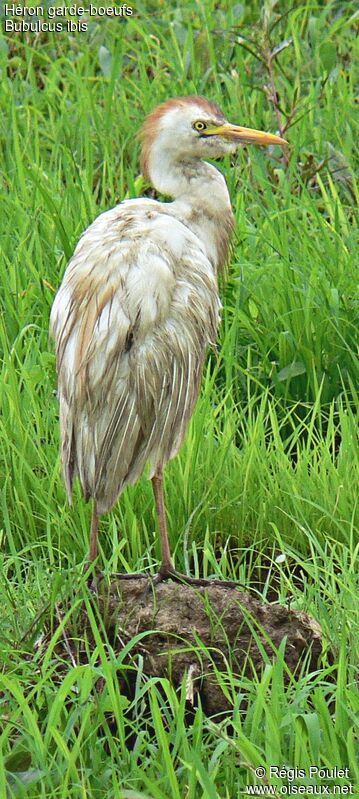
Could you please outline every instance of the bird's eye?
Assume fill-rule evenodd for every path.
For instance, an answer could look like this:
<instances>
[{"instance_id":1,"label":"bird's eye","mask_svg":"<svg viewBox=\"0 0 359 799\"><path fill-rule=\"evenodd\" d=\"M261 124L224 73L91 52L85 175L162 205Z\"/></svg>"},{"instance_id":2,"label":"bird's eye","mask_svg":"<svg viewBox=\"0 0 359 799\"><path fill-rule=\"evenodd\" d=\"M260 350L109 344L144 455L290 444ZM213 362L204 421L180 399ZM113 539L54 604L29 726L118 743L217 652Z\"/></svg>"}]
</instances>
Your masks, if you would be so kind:
<instances>
[{"instance_id":1,"label":"bird's eye","mask_svg":"<svg viewBox=\"0 0 359 799\"><path fill-rule=\"evenodd\" d=\"M207 126L206 126L205 122L199 120L193 123L193 127L196 131L200 132L206 129Z\"/></svg>"}]
</instances>

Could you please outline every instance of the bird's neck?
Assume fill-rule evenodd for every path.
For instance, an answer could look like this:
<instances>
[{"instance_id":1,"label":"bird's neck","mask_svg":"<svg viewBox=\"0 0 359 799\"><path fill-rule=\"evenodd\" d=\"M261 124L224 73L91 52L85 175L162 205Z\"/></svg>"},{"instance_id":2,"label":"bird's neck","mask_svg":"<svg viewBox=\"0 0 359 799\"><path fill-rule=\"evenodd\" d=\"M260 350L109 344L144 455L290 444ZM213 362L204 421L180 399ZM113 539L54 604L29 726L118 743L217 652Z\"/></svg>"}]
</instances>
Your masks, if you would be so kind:
<instances>
[{"instance_id":1,"label":"bird's neck","mask_svg":"<svg viewBox=\"0 0 359 799\"><path fill-rule=\"evenodd\" d=\"M227 258L234 221L228 190L224 177L213 165L197 159L167 163L162 158L157 167L153 162L150 177L153 184L158 191L173 198L173 202L166 204L168 212L180 219L185 225L191 229L200 240L205 251L215 270L221 269Z\"/></svg>"}]
</instances>

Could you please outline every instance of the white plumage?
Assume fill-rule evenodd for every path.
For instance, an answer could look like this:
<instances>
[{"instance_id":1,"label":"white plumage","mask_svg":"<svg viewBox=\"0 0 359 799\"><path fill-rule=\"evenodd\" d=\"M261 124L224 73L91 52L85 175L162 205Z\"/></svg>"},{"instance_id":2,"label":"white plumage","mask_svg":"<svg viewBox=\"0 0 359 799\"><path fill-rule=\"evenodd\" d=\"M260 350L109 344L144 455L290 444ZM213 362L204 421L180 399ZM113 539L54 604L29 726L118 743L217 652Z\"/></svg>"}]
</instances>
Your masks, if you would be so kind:
<instances>
[{"instance_id":1,"label":"white plumage","mask_svg":"<svg viewBox=\"0 0 359 799\"><path fill-rule=\"evenodd\" d=\"M157 468L178 452L196 399L203 361L208 345L214 344L220 308L214 271L195 235L179 221L158 209L157 204L149 200L127 201L102 215L90 226L78 244L54 303L51 316L51 328L57 343L62 442L62 460L67 490L70 496L73 479L78 471L85 496L95 496L99 515L109 510L125 486L137 480L147 460L152 460L152 477ZM171 243L167 238L171 229Z\"/></svg>"},{"instance_id":2,"label":"white plumage","mask_svg":"<svg viewBox=\"0 0 359 799\"><path fill-rule=\"evenodd\" d=\"M267 139L258 143L283 142L277 137L233 126L226 122L219 108L201 97L172 99L156 109L147 119L143 128L142 168L157 189L176 198L173 202L158 202L144 198L126 201L99 216L82 235L66 271L51 312L50 329L56 343L61 435L61 456L66 487L71 500L73 480L78 474L85 498L94 497L90 558L97 557L97 517L110 510L125 487L139 479L146 463L150 462L160 526L162 553L161 575L174 574L168 543L162 491L162 470L168 460L176 455L182 443L198 394L204 360L208 347L215 344L220 315L217 275L227 256L233 220L228 192L223 176L212 166L200 160L204 156L220 155L232 151L251 134Z\"/></svg>"}]
</instances>

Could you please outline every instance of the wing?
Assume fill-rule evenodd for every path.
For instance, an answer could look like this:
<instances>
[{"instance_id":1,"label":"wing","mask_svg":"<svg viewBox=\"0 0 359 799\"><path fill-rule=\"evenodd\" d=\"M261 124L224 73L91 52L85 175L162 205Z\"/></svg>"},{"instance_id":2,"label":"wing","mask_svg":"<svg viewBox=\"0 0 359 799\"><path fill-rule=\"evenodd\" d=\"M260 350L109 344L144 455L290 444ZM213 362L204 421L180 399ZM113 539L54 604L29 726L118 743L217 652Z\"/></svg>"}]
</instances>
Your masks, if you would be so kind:
<instances>
[{"instance_id":1,"label":"wing","mask_svg":"<svg viewBox=\"0 0 359 799\"><path fill-rule=\"evenodd\" d=\"M126 202L97 218L83 235L69 264L51 312L50 329L56 341L61 437L61 454L65 483L70 499L74 475L79 474L84 495L96 497L100 513L110 509L125 486L137 480L147 460L151 460L153 470L175 455L182 442L198 393L204 358L208 345L215 342L220 308L215 274L196 236L179 221L161 210L161 204L148 200Z\"/></svg>"}]
</instances>

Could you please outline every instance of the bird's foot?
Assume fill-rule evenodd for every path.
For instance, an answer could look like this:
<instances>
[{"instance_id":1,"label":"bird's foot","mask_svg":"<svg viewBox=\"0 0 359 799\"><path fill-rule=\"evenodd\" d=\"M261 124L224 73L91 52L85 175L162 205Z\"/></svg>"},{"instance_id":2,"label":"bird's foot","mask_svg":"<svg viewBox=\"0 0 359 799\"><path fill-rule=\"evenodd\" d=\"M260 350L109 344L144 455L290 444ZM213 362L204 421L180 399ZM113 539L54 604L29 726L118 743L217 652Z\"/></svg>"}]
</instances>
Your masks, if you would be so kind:
<instances>
[{"instance_id":1,"label":"bird's foot","mask_svg":"<svg viewBox=\"0 0 359 799\"><path fill-rule=\"evenodd\" d=\"M144 578L149 581L149 586L155 586L167 580L171 580L191 586L198 587L206 587L217 586L223 588L238 589L244 585L236 581L213 578L195 578L182 573L176 570L172 564L166 565L162 564L157 574L153 578L150 574L143 572L131 573L115 573L111 574L111 579L121 580L135 580ZM88 586L91 592L96 592L97 588L104 577L102 573L97 571L96 573L89 576L88 582Z\"/></svg>"},{"instance_id":2,"label":"bird's foot","mask_svg":"<svg viewBox=\"0 0 359 799\"><path fill-rule=\"evenodd\" d=\"M177 571L172 565L168 566L162 565L158 573L152 579L152 584L156 585L169 579L178 582L199 587L209 587L214 586L237 589L242 585L235 581L212 578L198 578L192 577Z\"/></svg>"},{"instance_id":3,"label":"bird's foot","mask_svg":"<svg viewBox=\"0 0 359 799\"><path fill-rule=\"evenodd\" d=\"M143 572L137 573L113 573L110 575L111 581L114 577L117 580L135 580L143 578L149 579L149 575ZM92 593L97 592L99 585L106 576L100 571L96 571L95 574L91 574L88 579L88 587Z\"/></svg>"},{"instance_id":4,"label":"bird's foot","mask_svg":"<svg viewBox=\"0 0 359 799\"><path fill-rule=\"evenodd\" d=\"M120 579L127 580L144 578L148 579L149 578L149 574L142 572L133 573L129 572L131 573L113 573L111 574L111 578L113 577L117 579Z\"/></svg>"}]
</instances>

